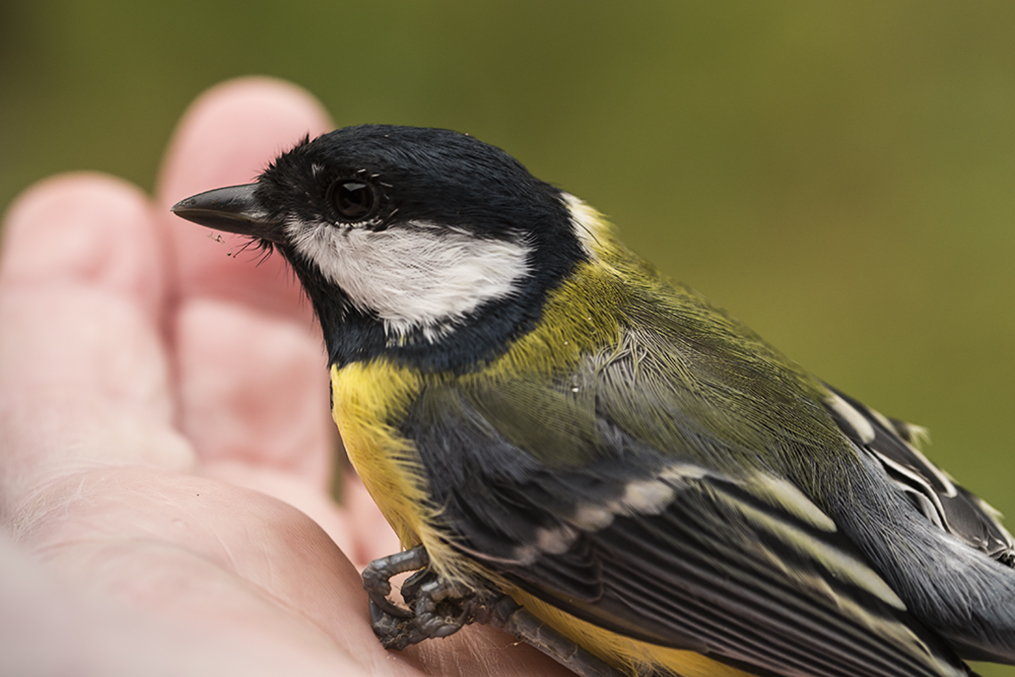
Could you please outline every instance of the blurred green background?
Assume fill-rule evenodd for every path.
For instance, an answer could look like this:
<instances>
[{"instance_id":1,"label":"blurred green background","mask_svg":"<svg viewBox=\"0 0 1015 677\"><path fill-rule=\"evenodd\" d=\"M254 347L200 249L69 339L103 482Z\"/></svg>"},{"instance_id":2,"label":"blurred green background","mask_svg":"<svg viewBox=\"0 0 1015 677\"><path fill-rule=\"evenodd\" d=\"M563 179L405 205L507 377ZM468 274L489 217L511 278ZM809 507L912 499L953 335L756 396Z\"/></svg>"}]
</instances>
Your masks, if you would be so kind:
<instances>
[{"instance_id":1,"label":"blurred green background","mask_svg":"<svg viewBox=\"0 0 1015 677\"><path fill-rule=\"evenodd\" d=\"M735 314L809 369L884 413L927 425L934 435L928 455L1015 520L1015 455L1011 435L1015 389L1015 3L873 2L549 2L528 0L419 2L137 2L133 0L4 1L0 6L0 206L32 182L56 171L91 168L122 175L150 189L164 143L188 102L206 87L232 76L259 73L290 79L321 97L340 125L374 121L455 128L505 148L538 175L588 200L619 223L628 244ZM983 666L983 677L1015 676L1015 669Z\"/></svg>"}]
</instances>

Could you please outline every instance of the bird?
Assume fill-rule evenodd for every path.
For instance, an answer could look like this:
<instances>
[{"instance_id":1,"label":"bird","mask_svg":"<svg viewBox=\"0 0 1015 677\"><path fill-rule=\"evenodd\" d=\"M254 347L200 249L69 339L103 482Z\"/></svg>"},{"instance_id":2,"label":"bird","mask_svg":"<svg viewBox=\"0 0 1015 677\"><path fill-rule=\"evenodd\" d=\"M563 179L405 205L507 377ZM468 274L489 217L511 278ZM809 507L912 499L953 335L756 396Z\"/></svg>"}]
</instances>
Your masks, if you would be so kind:
<instances>
[{"instance_id":1,"label":"bird","mask_svg":"<svg viewBox=\"0 0 1015 677\"><path fill-rule=\"evenodd\" d=\"M254 183L209 190L176 203L174 214L212 229L246 235L253 244L285 257L319 319L327 351L333 414L352 464L404 548L363 571L375 630L386 646L399 647L452 633L467 622L526 618L538 628L528 639L552 656L564 642L589 660L571 666L578 674L807 677L969 675L968 660L1015 664L1015 547L997 512L930 462L921 451L924 429L880 414L808 372L690 287L672 282L623 245L609 219L575 196L535 177L509 153L466 134L443 129L361 124L303 140L271 161ZM402 589L404 604L389 600L388 577L415 570Z\"/></svg>"}]
</instances>

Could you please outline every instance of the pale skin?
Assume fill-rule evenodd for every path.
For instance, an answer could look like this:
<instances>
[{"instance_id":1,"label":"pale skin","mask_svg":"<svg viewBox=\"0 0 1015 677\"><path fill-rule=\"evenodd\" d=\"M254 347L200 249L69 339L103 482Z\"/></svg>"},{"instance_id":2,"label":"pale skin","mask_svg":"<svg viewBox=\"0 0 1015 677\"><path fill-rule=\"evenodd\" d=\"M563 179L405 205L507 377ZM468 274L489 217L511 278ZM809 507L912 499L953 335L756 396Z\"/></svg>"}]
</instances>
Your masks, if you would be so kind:
<instances>
[{"instance_id":1,"label":"pale skin","mask_svg":"<svg viewBox=\"0 0 1015 677\"><path fill-rule=\"evenodd\" d=\"M397 654L381 649L370 628L358 568L399 548L394 537L356 478L347 479L341 506L329 494L338 438L330 421L323 342L306 301L279 256L256 265L256 253L240 251L243 239L217 235L169 214L171 204L199 191L251 181L270 159L309 132L312 137L333 127L318 103L301 90L275 80L249 79L224 84L201 97L184 117L166 154L155 199L122 181L97 174L54 177L26 191L6 212L0 270L0 674L135 675L139 674L300 675L486 675L571 674L507 635L478 626Z\"/></svg>"}]
</instances>

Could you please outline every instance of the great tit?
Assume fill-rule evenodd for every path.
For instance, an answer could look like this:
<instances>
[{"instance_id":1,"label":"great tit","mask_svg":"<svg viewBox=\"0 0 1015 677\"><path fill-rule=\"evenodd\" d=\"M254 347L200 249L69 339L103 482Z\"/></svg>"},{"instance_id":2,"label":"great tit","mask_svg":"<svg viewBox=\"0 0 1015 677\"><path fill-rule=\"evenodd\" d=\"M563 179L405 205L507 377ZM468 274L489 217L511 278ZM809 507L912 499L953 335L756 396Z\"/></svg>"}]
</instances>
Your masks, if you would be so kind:
<instances>
[{"instance_id":1,"label":"great tit","mask_svg":"<svg viewBox=\"0 0 1015 677\"><path fill-rule=\"evenodd\" d=\"M350 460L407 551L378 561L366 571L375 628L387 645L397 646L448 633L474 618L503 622L516 611L558 639L582 646L590 661L575 668L593 675L601 664L630 675L881 677L968 675L963 659L1015 663L1015 545L993 509L938 470L918 449L921 429L882 415L820 381L693 290L669 282L622 244L605 218L578 198L536 178L506 152L464 134L440 129L363 125L304 140L272 162L255 183L212 190L179 202L173 212L210 228L247 235L291 264L320 321L329 358L334 416ZM420 568L401 590L409 608L386 598L390 574Z\"/></svg>"}]
</instances>

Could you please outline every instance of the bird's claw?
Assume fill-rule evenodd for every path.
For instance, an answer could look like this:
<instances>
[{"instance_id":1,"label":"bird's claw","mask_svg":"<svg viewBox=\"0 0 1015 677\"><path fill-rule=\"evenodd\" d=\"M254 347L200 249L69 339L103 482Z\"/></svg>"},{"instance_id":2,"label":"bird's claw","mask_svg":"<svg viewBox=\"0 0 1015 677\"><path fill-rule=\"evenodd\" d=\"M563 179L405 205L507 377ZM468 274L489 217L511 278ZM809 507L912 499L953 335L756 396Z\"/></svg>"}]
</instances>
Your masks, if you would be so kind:
<instances>
[{"instance_id":1,"label":"bird's claw","mask_svg":"<svg viewBox=\"0 0 1015 677\"><path fill-rule=\"evenodd\" d=\"M428 639L450 636L469 623L486 606L477 594L450 583L429 569L429 559L425 550L421 545L404 552L375 560L368 565L363 573L364 586L370 598L370 611L373 630L385 648L401 649ZM410 571L416 571L402 586L401 594L405 607L395 604L388 597L391 591L390 577Z\"/></svg>"}]
</instances>

